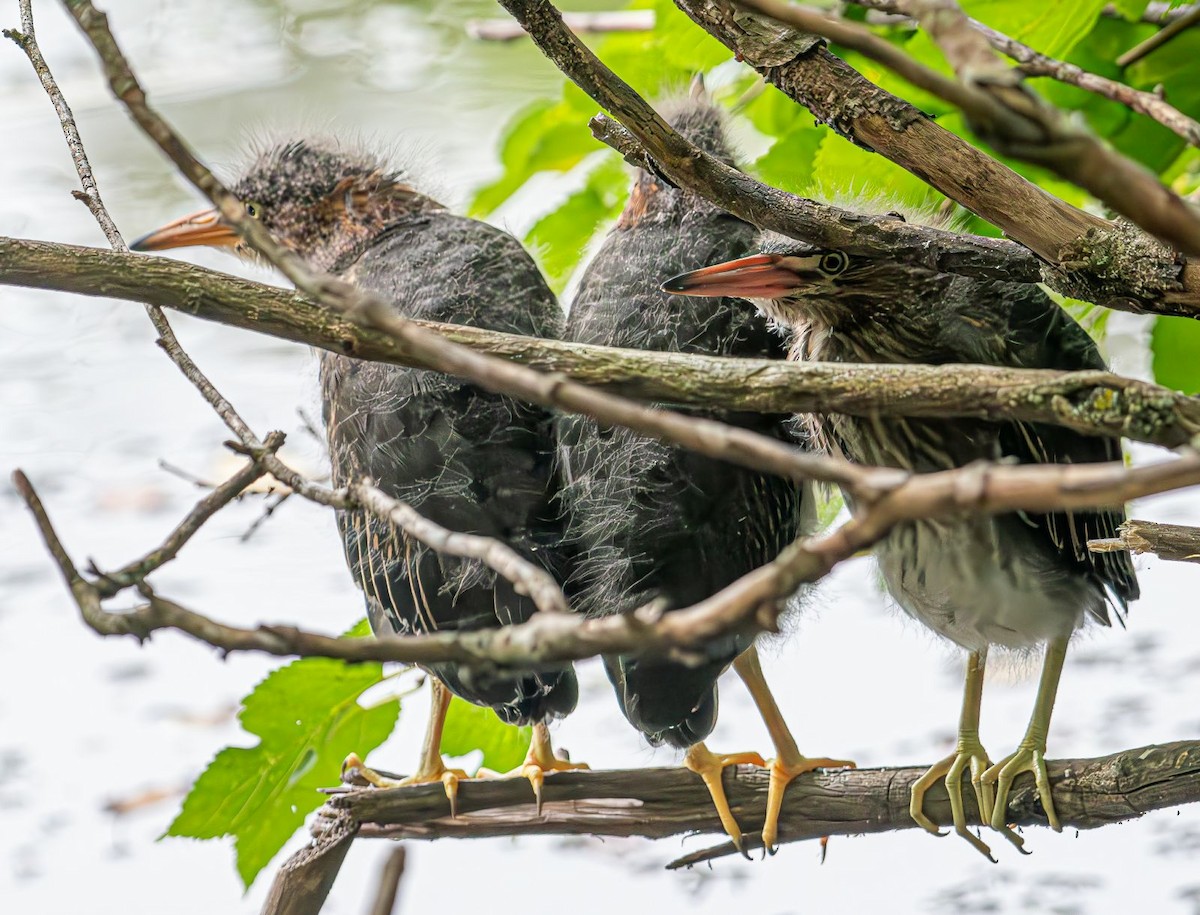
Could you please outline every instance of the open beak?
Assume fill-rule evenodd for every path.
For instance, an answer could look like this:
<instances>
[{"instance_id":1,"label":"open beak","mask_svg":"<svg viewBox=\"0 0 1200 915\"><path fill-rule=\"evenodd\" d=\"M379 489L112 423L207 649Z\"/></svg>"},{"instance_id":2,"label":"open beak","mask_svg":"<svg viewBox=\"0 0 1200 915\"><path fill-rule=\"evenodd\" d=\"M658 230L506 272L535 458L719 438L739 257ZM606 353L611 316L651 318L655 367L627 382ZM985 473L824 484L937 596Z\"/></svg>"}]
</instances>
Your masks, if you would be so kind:
<instances>
[{"instance_id":1,"label":"open beak","mask_svg":"<svg viewBox=\"0 0 1200 915\"><path fill-rule=\"evenodd\" d=\"M769 254L758 254L685 273L666 281L661 288L666 292L698 296L735 296L745 298L770 299L784 296L805 283L795 271L784 265L782 256Z\"/></svg>"},{"instance_id":2,"label":"open beak","mask_svg":"<svg viewBox=\"0 0 1200 915\"><path fill-rule=\"evenodd\" d=\"M194 213L171 222L133 242L129 247L135 251L155 251L190 246L234 247L241 241L233 229L221 221L218 211L214 208Z\"/></svg>"}]
</instances>

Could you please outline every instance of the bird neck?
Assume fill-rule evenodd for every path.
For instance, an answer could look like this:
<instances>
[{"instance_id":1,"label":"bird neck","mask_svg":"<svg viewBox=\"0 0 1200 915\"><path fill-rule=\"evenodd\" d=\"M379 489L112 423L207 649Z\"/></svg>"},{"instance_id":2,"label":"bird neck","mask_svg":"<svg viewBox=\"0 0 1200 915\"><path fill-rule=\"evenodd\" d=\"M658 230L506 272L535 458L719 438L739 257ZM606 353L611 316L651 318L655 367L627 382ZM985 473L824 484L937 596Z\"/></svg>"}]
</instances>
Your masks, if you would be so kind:
<instances>
[{"instance_id":1,"label":"bird neck","mask_svg":"<svg viewBox=\"0 0 1200 915\"><path fill-rule=\"evenodd\" d=\"M341 273L361 257L363 253L415 219L424 218L431 214L446 211L443 205L405 185L394 185L388 192L375 195L359 213L346 212L338 228L328 236L310 259L316 267L335 273Z\"/></svg>"},{"instance_id":2,"label":"bird neck","mask_svg":"<svg viewBox=\"0 0 1200 915\"><path fill-rule=\"evenodd\" d=\"M793 332L791 351L793 358L814 361L899 364L946 361L940 352L946 314L945 297L952 278L933 274L925 277L912 277L886 292L872 293L843 290L835 296L807 298L798 316L789 316Z\"/></svg>"}]
</instances>

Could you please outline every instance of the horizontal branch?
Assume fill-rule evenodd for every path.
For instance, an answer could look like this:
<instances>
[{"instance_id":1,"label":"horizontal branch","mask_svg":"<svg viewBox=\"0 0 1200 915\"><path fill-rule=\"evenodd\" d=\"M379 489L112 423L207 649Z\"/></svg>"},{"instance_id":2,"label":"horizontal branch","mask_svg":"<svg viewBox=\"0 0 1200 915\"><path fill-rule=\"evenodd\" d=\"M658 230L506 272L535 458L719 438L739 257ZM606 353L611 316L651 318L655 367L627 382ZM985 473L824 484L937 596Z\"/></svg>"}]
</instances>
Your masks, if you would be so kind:
<instances>
[{"instance_id":1,"label":"horizontal branch","mask_svg":"<svg viewBox=\"0 0 1200 915\"><path fill-rule=\"evenodd\" d=\"M1119 526L1119 538L1088 540L1088 549L1094 552L1115 552L1127 550L1137 554L1151 553L1162 559L1174 561L1200 562L1200 527L1167 524L1131 519Z\"/></svg>"},{"instance_id":2,"label":"horizontal branch","mask_svg":"<svg viewBox=\"0 0 1200 915\"><path fill-rule=\"evenodd\" d=\"M542 816L535 815L528 783L522 779L478 779L460 784L457 818L450 817L442 785L380 789L341 789L330 798L313 831L322 832L326 816L339 823L347 816L358 823L360 836L411 839L466 838L538 834L664 837L694 833L724 832L703 782L684 767L559 772L546 778ZM1128 750L1100 758L1050 761L1048 765L1055 805L1064 827L1093 829L1132 819L1154 810L1200 801L1200 741L1182 741ZM800 776L788 788L780 822L780 841L787 842L831 836L886 832L918 827L909 814L909 791L926 767L818 771ZM725 770L724 787L743 831L753 837L762 827L768 788L768 773L757 767L741 766ZM1020 826L1047 825L1031 775L1022 773L1015 782L1008 809L1009 822ZM925 812L939 825L951 825L951 812L944 784L939 780L925 797ZM735 852L732 844L728 843L684 860L684 864ZM968 823L980 824L972 792L963 792Z\"/></svg>"},{"instance_id":3,"label":"horizontal branch","mask_svg":"<svg viewBox=\"0 0 1200 915\"><path fill-rule=\"evenodd\" d=\"M1168 447L1184 445L1200 431L1200 401L1169 389L1101 372L1064 373L979 366L848 365L765 360L744 360L688 354L627 350L545 340L463 326L425 324L448 340L543 371L559 373L586 384L651 401L743 411L780 412L837 412L863 416L881 412L913 416L1009 419L1062 425L1088 434L1118 436ZM123 299L174 309L198 317L365 359L435 369L389 335L365 329L295 293L172 260L0 237L0 283Z\"/></svg>"}]
</instances>

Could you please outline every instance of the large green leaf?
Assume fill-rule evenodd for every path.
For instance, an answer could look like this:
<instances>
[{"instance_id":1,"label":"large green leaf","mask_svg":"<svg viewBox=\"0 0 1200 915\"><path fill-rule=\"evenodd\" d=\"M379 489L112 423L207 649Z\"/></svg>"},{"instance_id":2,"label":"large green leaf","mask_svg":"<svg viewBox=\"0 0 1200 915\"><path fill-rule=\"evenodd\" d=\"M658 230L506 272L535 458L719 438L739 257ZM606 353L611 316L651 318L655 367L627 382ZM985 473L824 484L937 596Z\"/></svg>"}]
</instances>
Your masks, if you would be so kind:
<instances>
[{"instance_id":1,"label":"large green leaf","mask_svg":"<svg viewBox=\"0 0 1200 915\"><path fill-rule=\"evenodd\" d=\"M828 132L828 128L811 126L811 117L806 124L802 122L791 130L783 134L753 166L762 181L789 191L802 194L808 192L811 187L816 157L824 137Z\"/></svg>"},{"instance_id":2,"label":"large green leaf","mask_svg":"<svg viewBox=\"0 0 1200 915\"><path fill-rule=\"evenodd\" d=\"M303 823L306 815L325 800L317 789L338 783L341 763L351 751L364 756L389 737L401 708L396 698L369 709L358 705L359 696L382 679L382 665L375 663L350 664L331 659L307 658L289 664L269 674L244 700L238 718L246 731L260 739L255 747L228 747L220 751L194 784L166 835L209 839L232 835L235 841L237 871L246 887Z\"/></svg>"},{"instance_id":3,"label":"large green leaf","mask_svg":"<svg viewBox=\"0 0 1200 915\"><path fill-rule=\"evenodd\" d=\"M526 235L525 240L555 291L561 292L594 234L618 213L627 196L629 178L619 156L612 152L588 173L584 186L568 196L565 202L539 220Z\"/></svg>"},{"instance_id":4,"label":"large green leaf","mask_svg":"<svg viewBox=\"0 0 1200 915\"><path fill-rule=\"evenodd\" d=\"M480 749L483 755L481 766L502 773L515 768L523 762L530 743L532 731L531 727L519 727L502 722L490 708L479 707L456 696L451 701L446 717L441 748L444 755L449 757L464 756Z\"/></svg>"},{"instance_id":5,"label":"large green leaf","mask_svg":"<svg viewBox=\"0 0 1200 915\"><path fill-rule=\"evenodd\" d=\"M1190 395L1200 393L1200 322L1189 318L1159 317L1155 320L1151 341L1154 377L1157 382Z\"/></svg>"},{"instance_id":6,"label":"large green leaf","mask_svg":"<svg viewBox=\"0 0 1200 915\"><path fill-rule=\"evenodd\" d=\"M1068 2L1046 2L1003 0L963 0L961 6L967 14L1051 57L1061 58L1086 36L1096 22L1108 0L1072 0Z\"/></svg>"},{"instance_id":7,"label":"large green leaf","mask_svg":"<svg viewBox=\"0 0 1200 915\"><path fill-rule=\"evenodd\" d=\"M502 135L500 156L504 171L495 181L477 190L468 209L472 216L484 216L493 211L526 182L534 174L541 171L568 171L600 146L587 128L587 120L566 103L541 100L517 112Z\"/></svg>"}]
</instances>

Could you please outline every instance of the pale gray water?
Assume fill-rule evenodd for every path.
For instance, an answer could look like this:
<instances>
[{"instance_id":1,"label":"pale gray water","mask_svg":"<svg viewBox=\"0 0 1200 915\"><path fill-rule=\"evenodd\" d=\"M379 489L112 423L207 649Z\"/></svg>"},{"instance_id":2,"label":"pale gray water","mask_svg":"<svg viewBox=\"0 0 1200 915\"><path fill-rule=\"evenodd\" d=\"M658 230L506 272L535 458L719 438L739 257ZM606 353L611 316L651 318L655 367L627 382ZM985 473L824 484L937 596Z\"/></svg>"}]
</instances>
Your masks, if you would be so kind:
<instances>
[{"instance_id":1,"label":"pale gray water","mask_svg":"<svg viewBox=\"0 0 1200 915\"><path fill-rule=\"evenodd\" d=\"M165 634L146 646L95 637L84 629L8 483L0 493L0 913L248 913L258 911L270 874L242 896L227 842L154 841L175 814L177 799L117 819L101 809L109 800L187 784L220 746L242 739L227 710L276 662L242 655L224 662L187 639ZM497 840L412 846L402 905L407 912L644 911L853 912L1200 911L1200 812L1187 808L1089 834L1027 832L1032 857L1022 858L996 840L1001 863L992 867L961 842L916 833L832 841L823 867L815 845L790 845L768 862L723 861L692 873L667 874L660 867L680 852L712 841ZM125 1L111 4L112 24L160 107L210 161L229 161L245 126L301 124L364 129L389 142L403 136L436 162L452 198L493 174L494 136L510 111L557 84L550 67L528 45L476 45L461 37L461 19L497 13L485 2L439 4L435 22L424 5ZM210 478L221 474L222 425L159 351L140 307L0 288L0 468L23 467L37 484L74 557L114 565L155 544L197 496L187 484L157 468L160 457ZM959 704L959 658L884 607L869 564L855 561L839 571L789 642L767 652L766 668L805 752L855 757L861 765L921 763L946 753ZM1135 606L1129 629L1093 633L1070 658L1051 737L1051 755L1091 755L1200 733L1200 624L1186 595L1198 586L1195 568L1141 561L1144 600ZM291 501L245 546L238 537L260 510L251 502L223 512L156 581L163 592L235 624L285 620L337 632L362 614L326 512ZM77 115L105 196L125 233L131 237L198 203L108 99L89 52L55 4L38 3L40 39ZM7 44L0 52L0 233L88 244L104 243L86 211L68 195L77 183L55 119L23 56ZM313 358L301 347L176 317L183 344L260 433L277 426L289 432L293 460L317 469L321 452L300 430L295 408L315 408ZM669 763L672 753L646 749L620 717L597 665L581 669L585 697L578 713L558 728L557 741L597 767ZM999 757L1020 739L1034 684L995 672L984 705L984 742ZM362 843L351 852L327 910L362 913L386 845ZM714 748L768 749L745 692L730 682ZM402 769L412 757L425 711L420 698L410 705L396 736L374 759ZM1152 500L1136 509L1142 517L1197 523L1200 505L1194 497ZM1121 319L1121 368L1138 370L1137 320ZM504 218L522 227L547 203L527 194ZM201 251L188 257L230 271L234 261ZM0 18L16 26L15 3Z\"/></svg>"}]
</instances>

